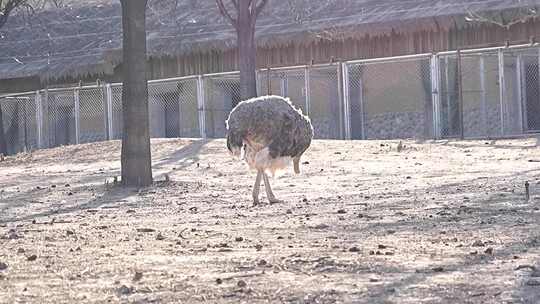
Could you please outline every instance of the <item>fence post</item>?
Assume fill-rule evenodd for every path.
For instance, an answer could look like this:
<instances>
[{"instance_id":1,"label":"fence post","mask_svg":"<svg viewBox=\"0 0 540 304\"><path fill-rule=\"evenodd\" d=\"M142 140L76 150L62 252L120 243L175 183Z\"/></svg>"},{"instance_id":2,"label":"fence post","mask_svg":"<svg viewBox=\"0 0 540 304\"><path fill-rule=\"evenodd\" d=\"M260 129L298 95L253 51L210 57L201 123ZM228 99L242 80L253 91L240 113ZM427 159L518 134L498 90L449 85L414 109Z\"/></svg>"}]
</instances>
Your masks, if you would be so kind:
<instances>
[{"instance_id":1,"label":"fence post","mask_svg":"<svg viewBox=\"0 0 540 304\"><path fill-rule=\"evenodd\" d=\"M458 90L458 105L459 113L460 135L460 139L464 139L464 115L463 110L464 112L463 95L463 85L462 64L462 60L461 51L459 48L457 51L457 58Z\"/></svg>"},{"instance_id":2,"label":"fence post","mask_svg":"<svg viewBox=\"0 0 540 304\"><path fill-rule=\"evenodd\" d=\"M446 110L444 113L444 126L441 131L441 138L445 136L454 136L453 130L455 130L453 119L451 119L451 111L452 107L450 87L450 83L449 56L444 57L445 66L444 70L445 76L445 87L446 93L444 97L446 106Z\"/></svg>"},{"instance_id":3,"label":"fence post","mask_svg":"<svg viewBox=\"0 0 540 304\"><path fill-rule=\"evenodd\" d=\"M529 118L528 116L529 112L527 104L525 104L524 109L524 113L526 125L526 130L528 131L532 131L540 129L540 126L533 126L533 128L529 128ZM536 74L538 79L536 80L537 82L536 86L537 84L540 88L540 46L537 50L538 61L537 64L537 69ZM536 137L538 138L539 141L540 139L540 137ZM527 102L527 100L524 100L524 102Z\"/></svg>"},{"instance_id":4,"label":"fence post","mask_svg":"<svg viewBox=\"0 0 540 304\"><path fill-rule=\"evenodd\" d=\"M521 97L521 107L522 127L523 133L526 134L529 130L529 125L527 113L527 101L529 97L528 95L527 88L528 79L527 76L527 68L525 67L521 72L520 77L521 75L521 83L520 87ZM540 75L540 47L537 54L538 59L537 63L538 67L537 68L536 75ZM537 77L537 82L540 81L540 77Z\"/></svg>"},{"instance_id":5,"label":"fence post","mask_svg":"<svg viewBox=\"0 0 540 304\"><path fill-rule=\"evenodd\" d=\"M504 58L504 54L503 49L499 49L498 54L499 81L500 99L500 110L501 136L505 135L504 118L505 108L506 88L505 75Z\"/></svg>"},{"instance_id":6,"label":"fence post","mask_svg":"<svg viewBox=\"0 0 540 304\"><path fill-rule=\"evenodd\" d=\"M284 97L286 97L288 94L288 79L286 75L284 73L281 78L280 76L280 95Z\"/></svg>"},{"instance_id":7,"label":"fence post","mask_svg":"<svg viewBox=\"0 0 540 304\"><path fill-rule=\"evenodd\" d=\"M431 75L432 97L432 112L433 120L432 118L433 128L433 135L434 139L441 139L441 130L440 107L440 99L441 95L440 88L440 73L439 56L435 54L431 58Z\"/></svg>"},{"instance_id":8,"label":"fence post","mask_svg":"<svg viewBox=\"0 0 540 304\"><path fill-rule=\"evenodd\" d=\"M364 88L363 73L360 73L359 80L359 103L361 119L361 139L364 140L366 139L366 117L365 113L364 96ZM362 69L362 65L360 65L359 68Z\"/></svg>"},{"instance_id":9,"label":"fence post","mask_svg":"<svg viewBox=\"0 0 540 304\"><path fill-rule=\"evenodd\" d=\"M41 149L43 144L42 131L43 125L43 121L42 119L43 115L42 102L41 95L39 90L37 90L35 94L35 98L36 118L36 123L37 141L37 145L38 149Z\"/></svg>"},{"instance_id":10,"label":"fence post","mask_svg":"<svg viewBox=\"0 0 540 304\"><path fill-rule=\"evenodd\" d=\"M107 119L107 129L108 135L107 133L108 140L112 140L114 138L113 121L113 116L112 112L113 107L112 103L112 91L110 83L105 84L105 93L107 109L106 113Z\"/></svg>"},{"instance_id":11,"label":"fence post","mask_svg":"<svg viewBox=\"0 0 540 304\"><path fill-rule=\"evenodd\" d=\"M310 85L310 71L308 66L306 66L304 72L304 77L305 95L306 115L310 116L311 112L311 105L310 94L311 90Z\"/></svg>"},{"instance_id":12,"label":"fence post","mask_svg":"<svg viewBox=\"0 0 540 304\"><path fill-rule=\"evenodd\" d=\"M524 108L524 96L523 92L526 91L524 82L523 81L524 77L523 76L523 57L520 53L516 59L516 76L517 86L516 84L517 90L517 101L518 111L520 122L519 120L519 125L521 129L521 133L525 133L524 116L525 113Z\"/></svg>"},{"instance_id":13,"label":"fence post","mask_svg":"<svg viewBox=\"0 0 540 304\"><path fill-rule=\"evenodd\" d=\"M42 135L43 139L42 144L43 144L45 148L49 148L51 146L50 131L50 123L49 106L50 108L49 101L49 93L48 88L45 88L44 93L44 99L41 99L42 103L42 113L41 117L42 123Z\"/></svg>"},{"instance_id":14,"label":"fence post","mask_svg":"<svg viewBox=\"0 0 540 304\"><path fill-rule=\"evenodd\" d=\"M480 73L480 80L481 100L482 122L484 126L485 134L487 136L489 136L488 119L487 93L486 91L485 68L485 57L482 55L480 55L479 65Z\"/></svg>"},{"instance_id":15,"label":"fence post","mask_svg":"<svg viewBox=\"0 0 540 304\"><path fill-rule=\"evenodd\" d=\"M261 91L260 70L256 70L256 88L257 96L261 96Z\"/></svg>"},{"instance_id":16,"label":"fence post","mask_svg":"<svg viewBox=\"0 0 540 304\"><path fill-rule=\"evenodd\" d=\"M271 87L271 81L270 72L271 70L269 66L267 69L266 77L267 85L267 94L265 95L271 95L272 90Z\"/></svg>"},{"instance_id":17,"label":"fence post","mask_svg":"<svg viewBox=\"0 0 540 304\"><path fill-rule=\"evenodd\" d=\"M342 75L343 82L342 89L343 102L344 120L345 139L350 140L352 139L351 130L351 118L349 92L349 72L347 63L343 62L345 63L341 63Z\"/></svg>"},{"instance_id":18,"label":"fence post","mask_svg":"<svg viewBox=\"0 0 540 304\"><path fill-rule=\"evenodd\" d=\"M27 126L28 128L27 116L27 112L28 102L30 98L25 96L26 97L22 98L23 102L23 113L24 121L23 125L24 129L23 135L24 139L24 146L23 150L25 153L30 150L28 146L28 133Z\"/></svg>"},{"instance_id":19,"label":"fence post","mask_svg":"<svg viewBox=\"0 0 540 304\"><path fill-rule=\"evenodd\" d=\"M199 121L200 135L203 139L207 139L206 132L206 113L204 90L204 80L202 76L203 75L199 75L197 79L197 97Z\"/></svg>"},{"instance_id":20,"label":"fence post","mask_svg":"<svg viewBox=\"0 0 540 304\"><path fill-rule=\"evenodd\" d=\"M74 103L75 129L75 144L80 144L80 92L78 88L74 89Z\"/></svg>"},{"instance_id":21,"label":"fence post","mask_svg":"<svg viewBox=\"0 0 540 304\"><path fill-rule=\"evenodd\" d=\"M344 78L343 65L340 61L336 66L337 72L337 89L339 105L339 135L340 139L345 139L346 137L344 118L345 115L344 110L344 100L346 93L345 95L344 88Z\"/></svg>"}]
</instances>

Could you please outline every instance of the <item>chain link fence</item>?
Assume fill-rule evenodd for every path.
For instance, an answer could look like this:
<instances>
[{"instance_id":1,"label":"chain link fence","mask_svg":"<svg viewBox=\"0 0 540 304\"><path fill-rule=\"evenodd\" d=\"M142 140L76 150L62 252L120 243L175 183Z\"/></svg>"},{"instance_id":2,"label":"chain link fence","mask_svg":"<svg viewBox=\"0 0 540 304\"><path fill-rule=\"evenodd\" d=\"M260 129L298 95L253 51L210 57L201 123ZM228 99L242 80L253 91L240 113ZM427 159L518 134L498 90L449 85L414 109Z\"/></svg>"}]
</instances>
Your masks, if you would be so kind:
<instances>
[{"instance_id":1,"label":"chain link fence","mask_svg":"<svg viewBox=\"0 0 540 304\"><path fill-rule=\"evenodd\" d=\"M204 108L205 130L206 136L210 138L221 138L226 136L226 125L225 123L231 110L241 101L240 92L240 79L238 73L227 73L229 74L207 76L202 77L204 96Z\"/></svg>"},{"instance_id":2,"label":"chain link fence","mask_svg":"<svg viewBox=\"0 0 540 304\"><path fill-rule=\"evenodd\" d=\"M74 90L56 91L45 92L42 100L43 102L43 130L45 147L54 147L63 145L78 144L76 133L78 128L75 123L75 99Z\"/></svg>"},{"instance_id":3,"label":"chain link fence","mask_svg":"<svg viewBox=\"0 0 540 304\"><path fill-rule=\"evenodd\" d=\"M259 73L259 77L260 88L259 95L277 95L289 98L294 106L302 110L304 114L309 113L309 111L306 94L306 75L305 68L301 67L292 67L294 68L277 69L264 71Z\"/></svg>"},{"instance_id":4,"label":"chain link fence","mask_svg":"<svg viewBox=\"0 0 540 304\"><path fill-rule=\"evenodd\" d=\"M504 58L505 80L508 88L505 92L505 99L503 104L503 108L505 112L505 130L507 134L519 134L523 132L540 132L540 79L539 75L540 49L536 48L531 49L511 50L504 52Z\"/></svg>"},{"instance_id":5,"label":"chain link fence","mask_svg":"<svg viewBox=\"0 0 540 304\"><path fill-rule=\"evenodd\" d=\"M338 64L328 66L298 67L263 70L258 73L258 85L259 95L278 95L286 97L290 99L292 104L310 117L313 125L315 138L320 139L340 139L344 138L344 111L341 95L339 72Z\"/></svg>"},{"instance_id":6,"label":"chain link fence","mask_svg":"<svg viewBox=\"0 0 540 304\"><path fill-rule=\"evenodd\" d=\"M95 88L82 88L75 91L75 99L77 103L77 96L78 98L79 107L78 120L79 129L78 140L79 143L87 143L108 140L109 128L108 114L107 96L109 87L102 86ZM78 112L72 110L76 116ZM69 122L74 124L78 122L76 120L73 122Z\"/></svg>"},{"instance_id":7,"label":"chain link fence","mask_svg":"<svg viewBox=\"0 0 540 304\"><path fill-rule=\"evenodd\" d=\"M7 153L12 154L33 150L39 147L39 137L37 133L38 129L37 106L34 94L28 94L19 96L0 98L0 112L2 117L1 121L4 134L4 140L6 145Z\"/></svg>"},{"instance_id":8,"label":"chain link fence","mask_svg":"<svg viewBox=\"0 0 540 304\"><path fill-rule=\"evenodd\" d=\"M440 66L440 101L441 137L460 137L463 129L463 137L468 138L491 137L502 136L502 120L500 103L499 66L497 53L475 53L460 55L461 67L458 66L458 55L452 55L442 56L438 58ZM460 104L463 104L463 116L461 116Z\"/></svg>"},{"instance_id":9,"label":"chain link fence","mask_svg":"<svg viewBox=\"0 0 540 304\"><path fill-rule=\"evenodd\" d=\"M352 124L351 137L357 139L384 139L407 138L433 138L433 119L431 65L430 57L389 61L360 62L348 65L349 84L348 90Z\"/></svg>"},{"instance_id":10,"label":"chain link fence","mask_svg":"<svg viewBox=\"0 0 540 304\"><path fill-rule=\"evenodd\" d=\"M523 135L528 132L538 132L540 128L539 120L540 108L539 72L538 68L539 50L536 46L529 48L503 49L483 51L468 51L460 55L450 54L438 56L440 78L439 110L441 137L486 138L493 138Z\"/></svg>"},{"instance_id":11,"label":"chain link fence","mask_svg":"<svg viewBox=\"0 0 540 304\"><path fill-rule=\"evenodd\" d=\"M537 46L515 47L464 51L355 61L323 65L305 66L261 70L257 72L257 88L259 95L278 95L289 97L294 105L311 118L317 139L391 139L404 138L427 139L452 138L496 138L540 132L540 50ZM41 90L37 92L0 96L1 130L9 154L44 148L122 138L124 124L122 117L122 84L104 84L92 86ZM238 72L232 72L149 81L148 94L151 138L194 137L223 138L226 134L225 122L230 112L241 100Z\"/></svg>"},{"instance_id":12,"label":"chain link fence","mask_svg":"<svg viewBox=\"0 0 540 304\"><path fill-rule=\"evenodd\" d=\"M344 127L345 123L344 117L345 117L341 83L341 76L339 65L326 66L307 69L308 79L308 94L309 110L308 114L311 119L314 129L315 138L324 139L345 139Z\"/></svg>"}]
</instances>

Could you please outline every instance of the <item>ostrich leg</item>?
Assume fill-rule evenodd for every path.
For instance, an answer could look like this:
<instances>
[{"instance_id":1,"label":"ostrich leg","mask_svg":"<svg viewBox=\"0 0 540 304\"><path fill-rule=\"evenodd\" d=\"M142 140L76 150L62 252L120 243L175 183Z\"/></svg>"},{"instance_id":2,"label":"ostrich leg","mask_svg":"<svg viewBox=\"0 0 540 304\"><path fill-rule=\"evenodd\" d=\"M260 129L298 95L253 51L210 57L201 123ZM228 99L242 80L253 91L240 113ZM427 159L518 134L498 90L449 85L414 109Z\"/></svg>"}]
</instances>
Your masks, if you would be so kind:
<instances>
[{"instance_id":1,"label":"ostrich leg","mask_svg":"<svg viewBox=\"0 0 540 304\"><path fill-rule=\"evenodd\" d=\"M271 188L270 184L269 179L266 173L263 172L263 175L265 187L268 199L270 203L281 203L284 202L280 200L275 197Z\"/></svg>"},{"instance_id":2,"label":"ostrich leg","mask_svg":"<svg viewBox=\"0 0 540 304\"><path fill-rule=\"evenodd\" d=\"M257 175L252 193L253 197L254 206L258 205L259 203L259 197L260 187L261 177L263 174L263 172L259 170L257 173Z\"/></svg>"}]
</instances>

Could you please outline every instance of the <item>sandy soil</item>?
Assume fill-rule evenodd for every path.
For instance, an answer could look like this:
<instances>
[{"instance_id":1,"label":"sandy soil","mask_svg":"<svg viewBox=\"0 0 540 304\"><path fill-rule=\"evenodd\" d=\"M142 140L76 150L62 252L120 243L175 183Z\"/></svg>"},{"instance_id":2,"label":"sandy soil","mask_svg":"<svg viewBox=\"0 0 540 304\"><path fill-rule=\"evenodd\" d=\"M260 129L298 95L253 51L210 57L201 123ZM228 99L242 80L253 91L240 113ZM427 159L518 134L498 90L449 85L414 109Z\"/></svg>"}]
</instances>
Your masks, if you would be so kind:
<instances>
[{"instance_id":1,"label":"sandy soil","mask_svg":"<svg viewBox=\"0 0 540 304\"><path fill-rule=\"evenodd\" d=\"M308 151L302 175L285 174L273 180L274 192L286 203L251 207L251 190L255 175L226 153L224 141L178 140L153 140L153 160L156 185L140 191L128 190L104 182L119 174L119 141L65 147L9 157L0 164L0 303L540 303L540 149L536 139L500 141L432 142L405 142L404 150L397 152L397 141L316 141ZM530 182L530 200L525 200L525 180ZM165 173L170 176L171 182L162 182Z\"/></svg>"}]
</instances>

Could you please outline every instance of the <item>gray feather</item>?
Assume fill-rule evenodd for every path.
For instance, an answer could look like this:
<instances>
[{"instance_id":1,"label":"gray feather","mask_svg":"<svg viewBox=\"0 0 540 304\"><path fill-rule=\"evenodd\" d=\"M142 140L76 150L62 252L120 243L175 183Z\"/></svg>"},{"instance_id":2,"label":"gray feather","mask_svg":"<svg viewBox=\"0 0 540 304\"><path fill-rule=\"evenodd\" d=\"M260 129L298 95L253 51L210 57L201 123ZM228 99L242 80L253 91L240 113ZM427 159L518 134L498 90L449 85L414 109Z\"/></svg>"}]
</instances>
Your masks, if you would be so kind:
<instances>
[{"instance_id":1,"label":"gray feather","mask_svg":"<svg viewBox=\"0 0 540 304\"><path fill-rule=\"evenodd\" d=\"M299 157L307 150L311 143L313 136L313 128L309 118L302 114L301 110L294 107L289 100L279 96L263 96L240 102L231 112L226 122L227 126L227 145L230 151L232 147L240 148L245 140L251 140L269 148L270 156L274 158L285 156L295 157Z\"/></svg>"}]
</instances>

